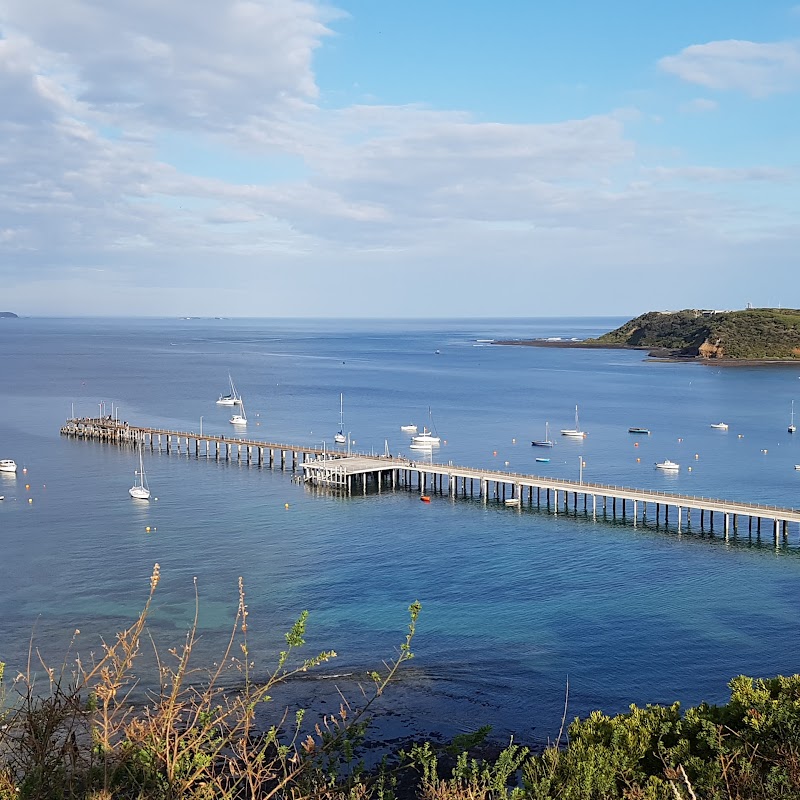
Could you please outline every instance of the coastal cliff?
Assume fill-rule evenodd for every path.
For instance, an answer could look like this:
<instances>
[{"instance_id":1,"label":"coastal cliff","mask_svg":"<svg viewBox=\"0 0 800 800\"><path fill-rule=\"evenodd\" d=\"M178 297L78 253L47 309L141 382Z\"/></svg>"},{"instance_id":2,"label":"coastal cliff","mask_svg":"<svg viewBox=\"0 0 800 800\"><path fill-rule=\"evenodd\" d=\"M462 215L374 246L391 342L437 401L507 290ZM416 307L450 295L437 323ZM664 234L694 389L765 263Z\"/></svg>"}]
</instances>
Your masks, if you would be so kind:
<instances>
[{"instance_id":1,"label":"coastal cliff","mask_svg":"<svg viewBox=\"0 0 800 800\"><path fill-rule=\"evenodd\" d=\"M768 361L777 360L800 360L800 309L759 308L734 311L716 311L684 310L673 312L648 312L633 319L618 328L595 339L586 339L583 344L587 346L647 349L656 357L725 361L744 360Z\"/></svg>"}]
</instances>

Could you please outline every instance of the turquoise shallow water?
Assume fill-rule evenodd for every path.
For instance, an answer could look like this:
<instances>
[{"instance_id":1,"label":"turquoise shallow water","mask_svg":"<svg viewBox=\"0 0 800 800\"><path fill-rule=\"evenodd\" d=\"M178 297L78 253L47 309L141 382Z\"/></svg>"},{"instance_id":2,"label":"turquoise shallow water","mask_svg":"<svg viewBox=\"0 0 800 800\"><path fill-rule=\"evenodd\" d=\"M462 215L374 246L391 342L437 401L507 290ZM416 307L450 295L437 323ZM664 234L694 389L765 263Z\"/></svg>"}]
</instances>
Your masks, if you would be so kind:
<instances>
[{"instance_id":1,"label":"turquoise shallow water","mask_svg":"<svg viewBox=\"0 0 800 800\"><path fill-rule=\"evenodd\" d=\"M557 735L567 678L570 686L570 715L624 710L630 702L723 701L728 679L737 674L767 675L798 670L800 640L795 608L800 592L799 532L776 551L768 534L763 542L627 525L436 498L429 506L406 492L345 499L305 489L286 473L156 453L146 459L155 502L139 505L128 498L136 455L110 446L62 439L57 432L65 417L112 411L132 423L198 429L229 434L228 411L213 403L231 372L245 398L253 437L318 444L331 442L339 421L339 392L344 393L345 426L360 449L409 453L400 424L428 422L428 407L444 443L437 460L576 478L581 456L586 480L796 506L800 481L800 441L786 433L791 399L800 391L797 368L720 368L645 362L642 353L489 346L478 339L593 335L619 324L615 319L571 319L385 322L220 320L22 320L0 324L0 457L13 457L27 473L0 477L2 558L0 659L17 668L24 662L31 631L46 652L60 654L75 628L81 628L80 648L90 649L132 617L144 599L153 562L163 568L153 624L158 636L181 636L194 614L193 578L199 583L202 652L215 653L233 618L238 575L245 578L258 663L281 644L281 633L304 607L310 610L309 650L335 648L340 656L328 672L361 674L393 655L405 632L407 604L417 598L424 604L413 660L397 692L386 699L419 728L452 732L491 722L498 732L538 741ZM535 464L530 439L571 424L576 402L588 437L580 442L558 439L549 464ZM669 457L684 467L675 477L657 473L652 464ZM631 424L653 429L650 437L630 437ZM726 433L708 427L721 419L731 426ZM308 693L318 695L322 683L308 683Z\"/></svg>"}]
</instances>

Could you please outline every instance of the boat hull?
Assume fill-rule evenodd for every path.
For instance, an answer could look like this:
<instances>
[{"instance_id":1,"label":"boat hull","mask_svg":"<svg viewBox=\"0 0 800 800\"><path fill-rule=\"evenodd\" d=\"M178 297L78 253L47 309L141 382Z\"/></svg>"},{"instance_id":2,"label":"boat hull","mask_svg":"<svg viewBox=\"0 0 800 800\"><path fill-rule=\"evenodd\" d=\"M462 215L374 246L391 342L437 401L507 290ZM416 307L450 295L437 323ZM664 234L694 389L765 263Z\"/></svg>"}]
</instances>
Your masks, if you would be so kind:
<instances>
[{"instance_id":1,"label":"boat hull","mask_svg":"<svg viewBox=\"0 0 800 800\"><path fill-rule=\"evenodd\" d=\"M17 469L17 464L13 460L5 459L0 462L0 472L16 473Z\"/></svg>"}]
</instances>

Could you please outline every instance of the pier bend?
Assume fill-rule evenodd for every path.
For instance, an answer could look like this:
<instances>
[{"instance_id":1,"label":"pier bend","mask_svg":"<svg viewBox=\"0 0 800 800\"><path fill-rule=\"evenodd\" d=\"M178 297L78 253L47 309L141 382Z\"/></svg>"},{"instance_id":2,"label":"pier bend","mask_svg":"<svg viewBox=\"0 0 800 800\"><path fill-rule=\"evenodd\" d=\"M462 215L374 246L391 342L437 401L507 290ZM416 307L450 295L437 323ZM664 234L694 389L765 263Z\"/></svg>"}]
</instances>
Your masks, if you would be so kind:
<instances>
[{"instance_id":1,"label":"pier bend","mask_svg":"<svg viewBox=\"0 0 800 800\"><path fill-rule=\"evenodd\" d=\"M800 509L789 508L587 482L415 460L399 456L354 453L341 449L270 442L238 436L211 435L132 425L109 418L71 418L61 428L61 435L133 447L140 444L149 449L209 458L291 470L305 483L349 494L400 488L419 492L424 497L435 494L456 498L474 498L515 508L532 507L554 513L582 513L592 518L628 522L635 526L651 521L675 526L679 533L683 526L714 531L715 519L727 538L738 533L741 519L746 519L748 535L761 534L762 524L772 532L776 546L788 536L790 523L800 524Z\"/></svg>"}]
</instances>

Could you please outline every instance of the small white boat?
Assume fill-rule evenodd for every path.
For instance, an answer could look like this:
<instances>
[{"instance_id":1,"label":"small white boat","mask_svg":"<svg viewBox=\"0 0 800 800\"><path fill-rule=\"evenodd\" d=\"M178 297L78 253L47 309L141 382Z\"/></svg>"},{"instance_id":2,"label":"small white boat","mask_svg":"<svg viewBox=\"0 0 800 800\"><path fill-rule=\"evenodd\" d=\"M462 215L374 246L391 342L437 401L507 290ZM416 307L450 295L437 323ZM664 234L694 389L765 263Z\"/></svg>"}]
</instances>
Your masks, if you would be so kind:
<instances>
[{"instance_id":1,"label":"small white boat","mask_svg":"<svg viewBox=\"0 0 800 800\"><path fill-rule=\"evenodd\" d=\"M796 464L795 466L795 470L800 470L800 464Z\"/></svg>"},{"instance_id":2,"label":"small white boat","mask_svg":"<svg viewBox=\"0 0 800 800\"><path fill-rule=\"evenodd\" d=\"M504 500L505 506L519 506L520 502L519 497L509 497Z\"/></svg>"},{"instance_id":3,"label":"small white boat","mask_svg":"<svg viewBox=\"0 0 800 800\"><path fill-rule=\"evenodd\" d=\"M408 425L402 425L400 428L401 431L407 433L417 433L418 427L412 423Z\"/></svg>"},{"instance_id":4,"label":"small white boat","mask_svg":"<svg viewBox=\"0 0 800 800\"><path fill-rule=\"evenodd\" d=\"M424 448L425 447L432 447L440 445L440 437L436 436L425 427L424 426L422 434L413 435L410 447Z\"/></svg>"},{"instance_id":5,"label":"small white boat","mask_svg":"<svg viewBox=\"0 0 800 800\"><path fill-rule=\"evenodd\" d=\"M150 492L143 467L142 445L140 440L139 445L139 469L136 473L137 478L133 486L129 489L129 493L132 498L137 499L149 500L150 496Z\"/></svg>"},{"instance_id":6,"label":"small white boat","mask_svg":"<svg viewBox=\"0 0 800 800\"><path fill-rule=\"evenodd\" d=\"M243 400L240 395L238 402L239 406L239 413L233 413L229 421L231 424L239 426L247 426L247 418Z\"/></svg>"},{"instance_id":7,"label":"small white boat","mask_svg":"<svg viewBox=\"0 0 800 800\"><path fill-rule=\"evenodd\" d=\"M344 426L343 423L343 393L340 393L340 422L339 431L335 434L334 438L334 442L339 444L343 444L347 442L347 437L343 431Z\"/></svg>"},{"instance_id":8,"label":"small white boat","mask_svg":"<svg viewBox=\"0 0 800 800\"><path fill-rule=\"evenodd\" d=\"M5 472L16 473L17 469L17 465L16 462L10 459L2 459L0 462L0 472Z\"/></svg>"},{"instance_id":9,"label":"small white boat","mask_svg":"<svg viewBox=\"0 0 800 800\"><path fill-rule=\"evenodd\" d=\"M231 376L229 372L230 392L225 395L220 395L216 403L225 406L233 406L241 404L241 399L238 394Z\"/></svg>"},{"instance_id":10,"label":"small white boat","mask_svg":"<svg viewBox=\"0 0 800 800\"><path fill-rule=\"evenodd\" d=\"M578 414L578 407L576 404L575 409L575 427L572 429L563 429L560 431L561 435L572 437L578 437L583 438L586 434L580 428Z\"/></svg>"},{"instance_id":11,"label":"small white boat","mask_svg":"<svg viewBox=\"0 0 800 800\"><path fill-rule=\"evenodd\" d=\"M721 422L719 423L715 423L710 425L711 428L721 430L728 430L729 427L727 423Z\"/></svg>"},{"instance_id":12,"label":"small white boat","mask_svg":"<svg viewBox=\"0 0 800 800\"><path fill-rule=\"evenodd\" d=\"M415 449L425 449L439 446L441 441L439 436L435 432L435 428L433 424L431 409L429 407L429 415L431 422L431 431L423 425L423 432L412 436L411 442L410 446Z\"/></svg>"},{"instance_id":13,"label":"small white boat","mask_svg":"<svg viewBox=\"0 0 800 800\"><path fill-rule=\"evenodd\" d=\"M549 422L546 422L545 433L545 438L542 440L535 440L531 442L532 446L545 447L552 447L554 443L549 437Z\"/></svg>"},{"instance_id":14,"label":"small white boat","mask_svg":"<svg viewBox=\"0 0 800 800\"><path fill-rule=\"evenodd\" d=\"M674 472L680 470L680 465L667 459L662 462L655 462L655 469L660 469L666 471L670 471Z\"/></svg>"}]
</instances>

